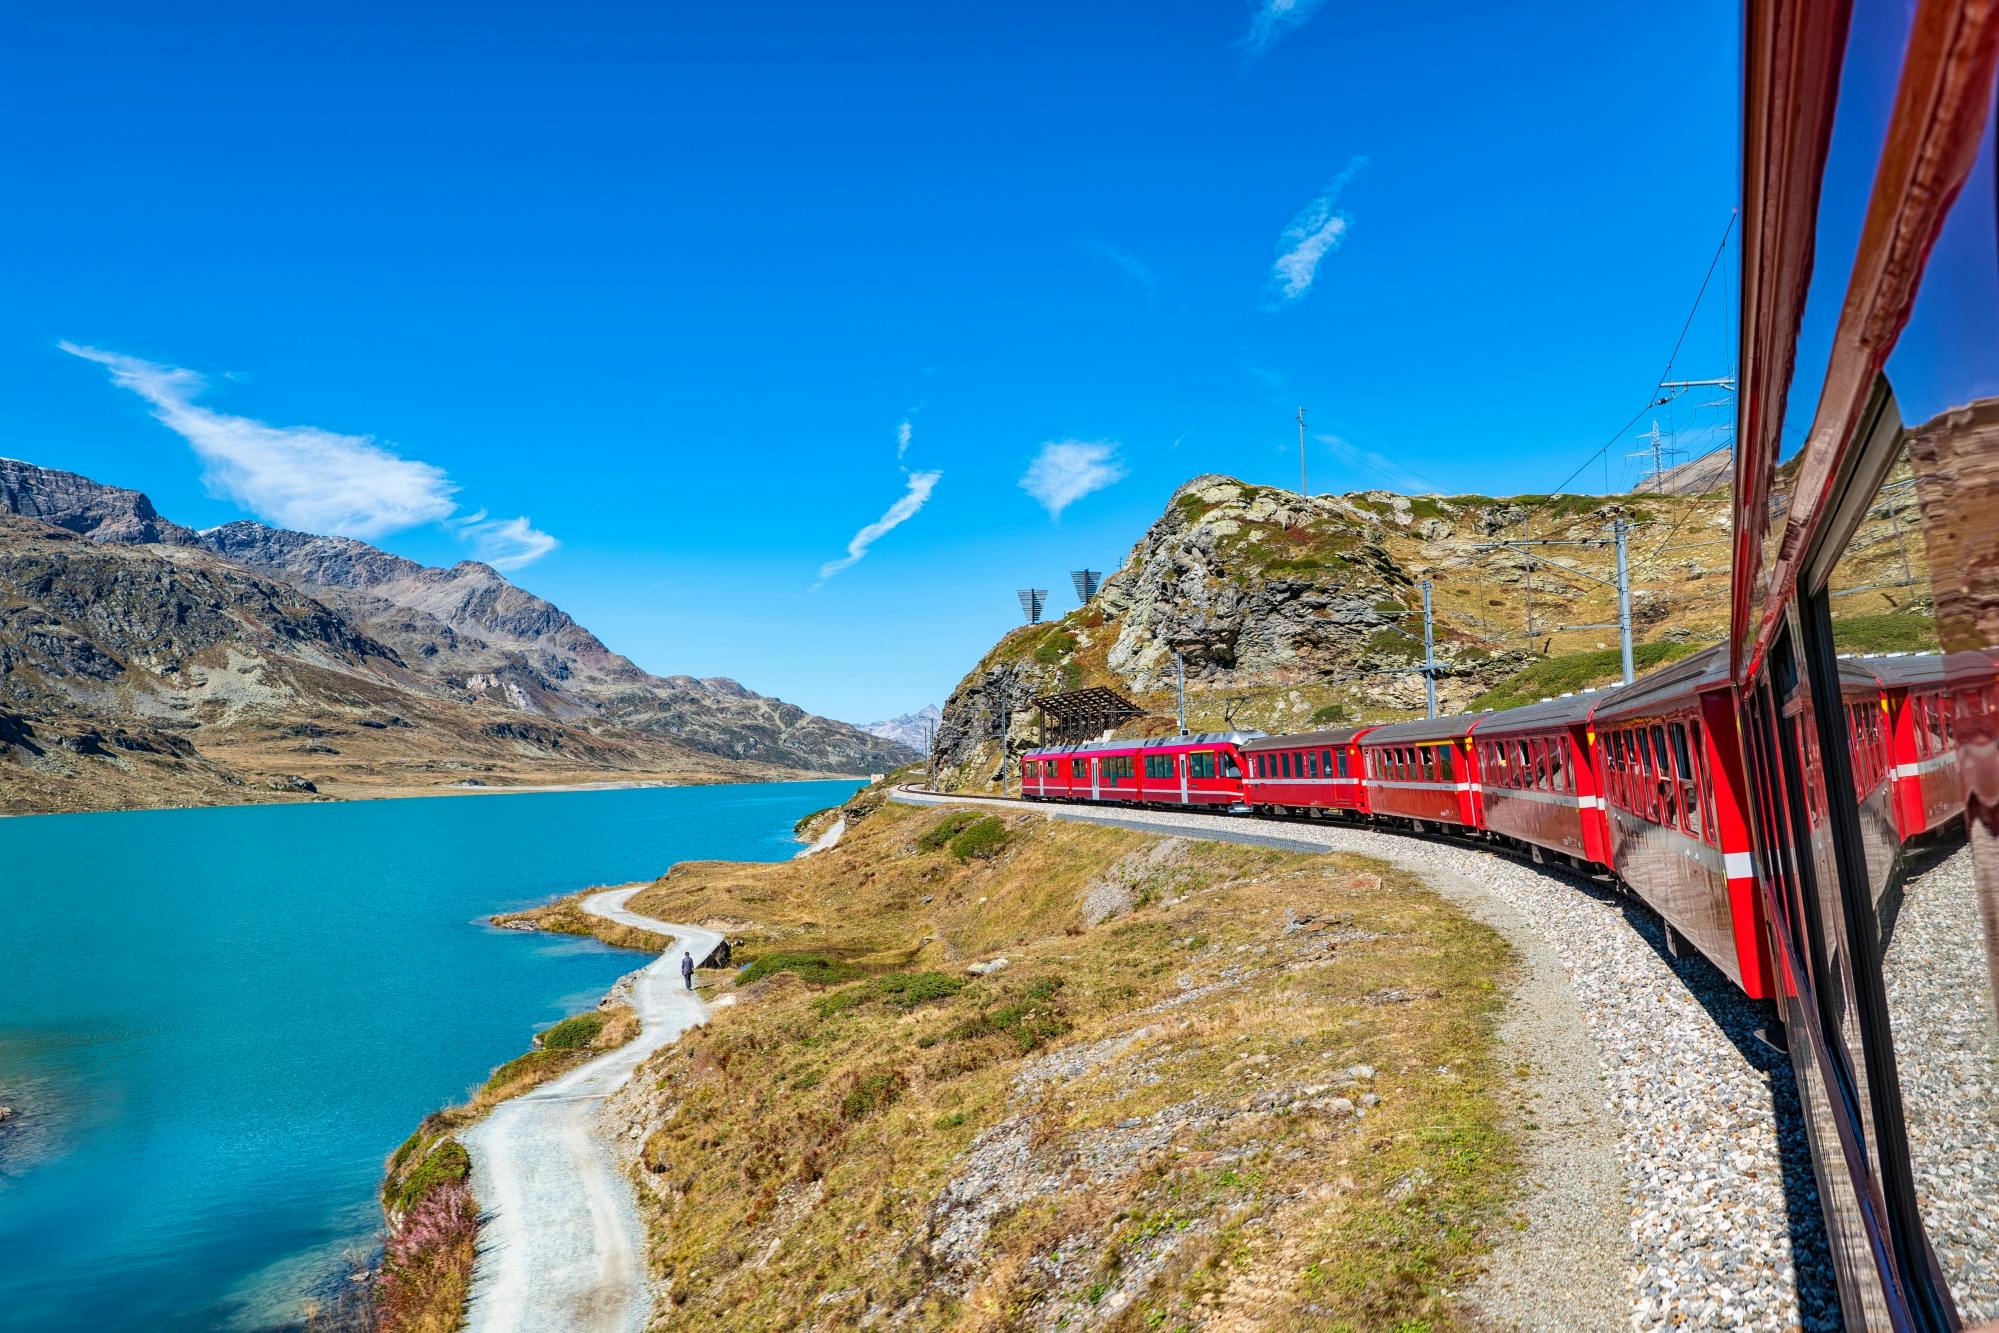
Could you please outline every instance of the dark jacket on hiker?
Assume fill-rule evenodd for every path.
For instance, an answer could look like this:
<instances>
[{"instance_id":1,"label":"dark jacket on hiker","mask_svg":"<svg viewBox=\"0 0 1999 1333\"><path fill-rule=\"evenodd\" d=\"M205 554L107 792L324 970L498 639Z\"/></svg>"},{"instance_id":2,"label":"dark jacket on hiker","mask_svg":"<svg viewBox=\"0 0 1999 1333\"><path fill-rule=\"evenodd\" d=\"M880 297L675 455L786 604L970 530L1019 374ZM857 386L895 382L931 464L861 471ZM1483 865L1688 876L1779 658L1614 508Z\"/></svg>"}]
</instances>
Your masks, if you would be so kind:
<instances>
[{"instance_id":1,"label":"dark jacket on hiker","mask_svg":"<svg viewBox=\"0 0 1999 1333\"><path fill-rule=\"evenodd\" d=\"M691 990L691 981L695 966L690 953L684 953L680 965L680 970L687 985Z\"/></svg>"}]
</instances>

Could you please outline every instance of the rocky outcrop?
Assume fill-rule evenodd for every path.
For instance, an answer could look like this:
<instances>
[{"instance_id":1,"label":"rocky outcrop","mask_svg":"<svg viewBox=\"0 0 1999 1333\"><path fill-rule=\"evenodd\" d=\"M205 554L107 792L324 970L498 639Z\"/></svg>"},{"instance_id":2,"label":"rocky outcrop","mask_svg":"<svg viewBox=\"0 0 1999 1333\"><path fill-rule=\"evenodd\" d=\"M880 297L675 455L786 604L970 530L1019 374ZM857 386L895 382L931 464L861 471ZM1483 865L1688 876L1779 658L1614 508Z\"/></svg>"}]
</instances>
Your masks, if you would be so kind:
<instances>
[{"instance_id":1,"label":"rocky outcrop","mask_svg":"<svg viewBox=\"0 0 1999 1333\"><path fill-rule=\"evenodd\" d=\"M1170 731L1175 708L1176 660L1184 671L1191 729L1302 730L1350 719L1406 717L1424 707L1422 580L1435 584L1434 639L1442 706L1458 707L1532 660L1533 649L1515 629L1528 590L1539 601L1540 623L1585 639L1570 650L1602 648L1608 607L1603 554L1588 546L1536 558L1488 546L1496 535L1522 536L1531 520L1544 532L1594 538L1614 515L1644 525L1665 524L1667 536L1726 524L1726 503L1709 497L1635 505L1630 497L1412 497L1381 491L1309 496L1207 474L1183 485L1090 603L1052 622L1013 630L960 683L945 705L936 747L941 781L962 787L994 786L1005 761L1037 738L1035 697L1099 684L1117 691L1151 715L1128 724L1132 732ZM1640 624L1681 624L1697 594L1647 590ZM1672 576L1692 588L1700 570L1687 566ZM1701 611L1719 626L1719 602Z\"/></svg>"},{"instance_id":2,"label":"rocky outcrop","mask_svg":"<svg viewBox=\"0 0 1999 1333\"><path fill-rule=\"evenodd\" d=\"M191 530L162 518L145 495L133 490L107 486L75 474L38 467L20 460L0 458L0 512L22 516L102 542L195 545L198 536Z\"/></svg>"}]
</instances>

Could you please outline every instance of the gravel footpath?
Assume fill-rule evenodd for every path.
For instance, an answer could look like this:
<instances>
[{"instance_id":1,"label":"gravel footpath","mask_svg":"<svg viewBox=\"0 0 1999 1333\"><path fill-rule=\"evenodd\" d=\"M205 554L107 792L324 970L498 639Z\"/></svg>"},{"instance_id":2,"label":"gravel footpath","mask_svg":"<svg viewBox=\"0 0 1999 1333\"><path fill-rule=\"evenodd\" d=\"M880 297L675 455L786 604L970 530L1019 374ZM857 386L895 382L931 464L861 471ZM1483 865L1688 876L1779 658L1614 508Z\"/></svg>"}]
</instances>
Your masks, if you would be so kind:
<instances>
[{"instance_id":1,"label":"gravel footpath","mask_svg":"<svg viewBox=\"0 0 1999 1333\"><path fill-rule=\"evenodd\" d=\"M1455 901L1484 900L1503 912L1474 911L1503 931L1508 913L1529 929L1510 932L1534 976L1541 949L1557 963L1594 1054L1594 1068L1573 1069L1574 1051L1530 1044L1562 1027L1562 1013L1526 986L1514 1001L1530 1045L1538 1131L1527 1131L1528 1173L1535 1188L1526 1237L1502 1240L1489 1279L1473 1297L1501 1321L1528 1328L1613 1326L1833 1330L1840 1320L1805 1134L1787 1056L1760 1044L1754 1033L1775 1021L1702 958L1670 959L1657 918L1611 891L1476 847L1337 825L1235 819L1210 814L1034 805L1050 816L1295 849L1349 852L1376 857L1418 873ZM1606 1117L1624 1188L1624 1235L1574 1214L1588 1197L1589 1140L1599 1112ZM1580 1286L1613 1267L1622 1267L1619 1307L1599 1320L1562 1322L1546 1308L1550 1282ZM1583 1145L1566 1164L1548 1155L1549 1127ZM977 803L904 792L896 798L917 803Z\"/></svg>"},{"instance_id":2,"label":"gravel footpath","mask_svg":"<svg viewBox=\"0 0 1999 1333\"><path fill-rule=\"evenodd\" d=\"M653 1304L635 1195L598 1121L603 1104L652 1053L706 1020L706 1007L683 984L678 968L681 947L702 958L721 941L716 933L639 916L624 905L643 885L597 893L584 901L584 910L613 921L675 937L675 946L630 977L630 1002L643 1024L639 1036L557 1079L503 1103L460 1137L472 1158L474 1191L484 1210L465 1327L472 1333L637 1333L649 1320Z\"/></svg>"}]
</instances>

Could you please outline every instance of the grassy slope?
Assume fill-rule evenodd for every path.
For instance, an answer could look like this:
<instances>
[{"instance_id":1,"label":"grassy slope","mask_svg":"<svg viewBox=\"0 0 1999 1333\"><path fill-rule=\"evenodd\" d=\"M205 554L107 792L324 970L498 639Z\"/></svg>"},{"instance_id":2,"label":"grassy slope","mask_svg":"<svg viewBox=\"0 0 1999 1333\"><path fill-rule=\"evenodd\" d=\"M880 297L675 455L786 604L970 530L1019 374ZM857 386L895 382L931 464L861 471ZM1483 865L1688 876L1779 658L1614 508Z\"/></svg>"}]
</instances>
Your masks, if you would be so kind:
<instances>
[{"instance_id":1,"label":"grassy slope","mask_svg":"<svg viewBox=\"0 0 1999 1333\"><path fill-rule=\"evenodd\" d=\"M854 823L840 847L798 863L684 865L635 900L634 909L668 919L726 922L756 965L739 1004L641 1070L652 1256L680 1320L723 1319L738 1327L846 1326L870 1308L932 1327L1109 1326L1448 1327L1461 1321L1447 1293L1475 1267L1486 1228L1508 1188L1511 1147L1500 1129L1491 1030L1508 962L1504 942L1413 883L1366 861L1175 841L1009 813L1001 839L930 836L952 813L889 805ZM998 955L1007 969L974 978L964 964ZM1129 908L1091 926L1107 904ZM1287 909L1311 921L1287 931Z\"/></svg>"},{"instance_id":2,"label":"grassy slope","mask_svg":"<svg viewBox=\"0 0 1999 1333\"><path fill-rule=\"evenodd\" d=\"M1607 649L1544 659L1503 680L1471 702L1471 709L1504 709L1518 707L1569 692L1613 684L1622 678L1622 649ZM1698 651L1704 645L1667 641L1634 645L1633 658L1636 672L1640 674Z\"/></svg>"}]
</instances>

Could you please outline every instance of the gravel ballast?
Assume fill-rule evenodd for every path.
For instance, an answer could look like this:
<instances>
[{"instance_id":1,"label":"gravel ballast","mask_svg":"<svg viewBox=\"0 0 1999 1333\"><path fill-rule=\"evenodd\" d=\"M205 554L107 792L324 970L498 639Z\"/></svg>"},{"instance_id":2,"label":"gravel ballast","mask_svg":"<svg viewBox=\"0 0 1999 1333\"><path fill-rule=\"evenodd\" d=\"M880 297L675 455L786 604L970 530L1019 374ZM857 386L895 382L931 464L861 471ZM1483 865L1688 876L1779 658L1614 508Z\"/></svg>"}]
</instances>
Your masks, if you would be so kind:
<instances>
[{"instance_id":1,"label":"gravel ballast","mask_svg":"<svg viewBox=\"0 0 1999 1333\"><path fill-rule=\"evenodd\" d=\"M1608 888L1526 864L1482 847L1331 824L1267 821L1193 813L1033 805L1050 816L1298 849L1347 852L1375 857L1412 870L1504 931L1507 925L1466 900L1480 897L1524 925L1558 966L1593 1051L1595 1068L1567 1069L1559 1046L1546 1049L1527 1080L1537 1126L1526 1137L1530 1241L1502 1240L1489 1278L1471 1298L1500 1322L1531 1328L1563 1326L1544 1302L1550 1281L1587 1289L1597 1276L1621 1267L1615 1323L1631 1328L1838 1329L1840 1318L1804 1130L1787 1056L1759 1042L1756 1032L1774 1022L1771 1010L1748 1000L1704 959L1671 959L1656 917ZM1624 1235L1605 1234L1615 1223L1577 1225L1577 1208L1587 1210L1590 1126L1600 1113L1623 1180ZM1559 1032L1561 1013L1523 992L1514 1005L1549 1017L1541 1031ZM1583 1145L1563 1158L1548 1152L1549 1125ZM924 803L975 803L902 792L897 798ZM1522 947L1533 982L1535 948Z\"/></svg>"}]
</instances>

